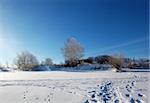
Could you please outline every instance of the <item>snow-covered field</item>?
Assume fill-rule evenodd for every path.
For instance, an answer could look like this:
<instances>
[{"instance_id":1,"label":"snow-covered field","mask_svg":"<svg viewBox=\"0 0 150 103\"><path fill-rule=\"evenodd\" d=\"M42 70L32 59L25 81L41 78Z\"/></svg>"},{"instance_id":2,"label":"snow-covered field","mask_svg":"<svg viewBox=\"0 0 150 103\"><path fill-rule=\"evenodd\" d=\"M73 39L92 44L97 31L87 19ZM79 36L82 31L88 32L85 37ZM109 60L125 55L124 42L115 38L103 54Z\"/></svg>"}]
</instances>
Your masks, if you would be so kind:
<instances>
[{"instance_id":1,"label":"snow-covered field","mask_svg":"<svg viewBox=\"0 0 150 103\"><path fill-rule=\"evenodd\" d=\"M148 103L150 102L149 98L150 89L149 91L150 83L149 84L150 75L149 77L150 72L129 72L117 73L110 71L85 72L61 72L54 71L52 72L0 72L0 103Z\"/></svg>"}]
</instances>

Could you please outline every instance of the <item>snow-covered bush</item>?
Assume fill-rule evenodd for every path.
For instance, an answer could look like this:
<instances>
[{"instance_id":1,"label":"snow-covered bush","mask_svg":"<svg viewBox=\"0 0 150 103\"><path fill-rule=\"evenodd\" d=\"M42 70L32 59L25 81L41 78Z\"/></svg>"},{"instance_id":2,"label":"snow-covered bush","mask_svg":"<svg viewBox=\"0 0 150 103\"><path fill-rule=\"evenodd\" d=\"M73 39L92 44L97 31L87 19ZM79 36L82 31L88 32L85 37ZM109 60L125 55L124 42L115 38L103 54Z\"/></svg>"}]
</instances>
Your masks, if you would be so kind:
<instances>
[{"instance_id":1,"label":"snow-covered bush","mask_svg":"<svg viewBox=\"0 0 150 103\"><path fill-rule=\"evenodd\" d=\"M42 65L44 66L40 66L32 68L32 71L51 71L52 66L48 66L44 65L46 66Z\"/></svg>"},{"instance_id":2,"label":"snow-covered bush","mask_svg":"<svg viewBox=\"0 0 150 103\"><path fill-rule=\"evenodd\" d=\"M19 70L27 71L31 71L32 69L33 68L38 66L38 61L34 55L26 51L23 51L21 54L17 55L17 56L14 61L15 63L15 64Z\"/></svg>"},{"instance_id":3,"label":"snow-covered bush","mask_svg":"<svg viewBox=\"0 0 150 103\"><path fill-rule=\"evenodd\" d=\"M50 58L46 58L42 63L42 65L50 66L53 65L52 59Z\"/></svg>"}]
</instances>

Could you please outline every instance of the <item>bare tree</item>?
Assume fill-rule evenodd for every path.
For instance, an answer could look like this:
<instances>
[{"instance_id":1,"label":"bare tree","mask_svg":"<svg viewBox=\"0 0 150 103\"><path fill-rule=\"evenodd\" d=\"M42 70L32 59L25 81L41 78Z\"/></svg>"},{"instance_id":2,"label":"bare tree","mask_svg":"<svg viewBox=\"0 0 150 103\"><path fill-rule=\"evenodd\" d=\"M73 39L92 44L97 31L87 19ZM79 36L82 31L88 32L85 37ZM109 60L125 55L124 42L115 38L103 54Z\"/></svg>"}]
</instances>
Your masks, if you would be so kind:
<instances>
[{"instance_id":1,"label":"bare tree","mask_svg":"<svg viewBox=\"0 0 150 103\"><path fill-rule=\"evenodd\" d=\"M9 68L9 64L7 60L6 63L6 68Z\"/></svg>"},{"instance_id":2,"label":"bare tree","mask_svg":"<svg viewBox=\"0 0 150 103\"><path fill-rule=\"evenodd\" d=\"M38 66L38 61L35 56L27 51L23 51L22 53L17 55L17 58L16 56L14 63L15 61L15 65L19 68L18 69L25 71L28 71L33 70L31 69L37 66Z\"/></svg>"},{"instance_id":3,"label":"bare tree","mask_svg":"<svg viewBox=\"0 0 150 103\"><path fill-rule=\"evenodd\" d=\"M1 62L0 64L0 68L2 68Z\"/></svg>"},{"instance_id":4,"label":"bare tree","mask_svg":"<svg viewBox=\"0 0 150 103\"><path fill-rule=\"evenodd\" d=\"M123 66L124 62L124 55L122 53L119 53L112 55L112 57L110 61L109 61L112 66L118 70L116 71L119 71L120 72Z\"/></svg>"},{"instance_id":5,"label":"bare tree","mask_svg":"<svg viewBox=\"0 0 150 103\"><path fill-rule=\"evenodd\" d=\"M52 59L50 58L46 58L43 64L49 66L53 64Z\"/></svg>"},{"instance_id":6,"label":"bare tree","mask_svg":"<svg viewBox=\"0 0 150 103\"><path fill-rule=\"evenodd\" d=\"M66 43L65 42L64 48L61 49L64 57L65 61L73 62L78 60L82 58L83 56L84 48L82 47L81 46L76 40L75 38L69 38Z\"/></svg>"}]
</instances>

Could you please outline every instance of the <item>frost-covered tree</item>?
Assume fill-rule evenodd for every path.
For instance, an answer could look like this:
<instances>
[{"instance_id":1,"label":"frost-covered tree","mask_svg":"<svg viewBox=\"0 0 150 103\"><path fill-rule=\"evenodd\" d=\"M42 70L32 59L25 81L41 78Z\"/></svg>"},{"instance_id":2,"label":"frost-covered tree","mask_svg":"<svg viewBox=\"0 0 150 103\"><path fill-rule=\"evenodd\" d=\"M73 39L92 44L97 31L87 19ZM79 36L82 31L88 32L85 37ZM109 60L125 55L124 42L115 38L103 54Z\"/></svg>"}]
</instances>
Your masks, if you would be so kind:
<instances>
[{"instance_id":1,"label":"frost-covered tree","mask_svg":"<svg viewBox=\"0 0 150 103\"><path fill-rule=\"evenodd\" d=\"M45 65L49 66L53 64L53 63L51 58L46 58L44 62L42 63Z\"/></svg>"},{"instance_id":2,"label":"frost-covered tree","mask_svg":"<svg viewBox=\"0 0 150 103\"><path fill-rule=\"evenodd\" d=\"M112 60L111 58L110 63L115 69L116 67L117 71L121 71L124 64L124 55L121 53L117 53L113 55L112 56Z\"/></svg>"},{"instance_id":3,"label":"frost-covered tree","mask_svg":"<svg viewBox=\"0 0 150 103\"><path fill-rule=\"evenodd\" d=\"M65 61L72 61L70 62L75 61L81 59L83 56L84 48L77 42L75 38L69 38L62 49L61 48Z\"/></svg>"},{"instance_id":4,"label":"frost-covered tree","mask_svg":"<svg viewBox=\"0 0 150 103\"><path fill-rule=\"evenodd\" d=\"M21 53L17 55L17 58L16 56L14 63L15 61L15 64L19 70L27 71L31 71L34 67L38 66L38 61L35 56L27 51L25 51L21 52Z\"/></svg>"}]
</instances>

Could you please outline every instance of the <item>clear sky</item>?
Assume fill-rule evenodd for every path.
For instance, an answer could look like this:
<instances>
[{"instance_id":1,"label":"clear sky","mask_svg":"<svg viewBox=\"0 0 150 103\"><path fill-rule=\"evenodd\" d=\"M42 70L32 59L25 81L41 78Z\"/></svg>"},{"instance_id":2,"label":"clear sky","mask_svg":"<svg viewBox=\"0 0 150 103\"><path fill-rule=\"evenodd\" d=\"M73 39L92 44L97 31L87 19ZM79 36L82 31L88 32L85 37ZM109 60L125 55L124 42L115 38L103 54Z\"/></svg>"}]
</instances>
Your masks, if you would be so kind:
<instances>
[{"instance_id":1,"label":"clear sky","mask_svg":"<svg viewBox=\"0 0 150 103\"><path fill-rule=\"evenodd\" d=\"M32 53L37 56L40 61L47 57L52 58L54 62L59 63L64 60L60 50L63 46L65 41L70 37L75 37L81 44L85 49L85 57L106 54L112 54L118 52L123 52L125 56L138 58L143 57L147 57L148 59L149 47L149 0L0 0L0 62L5 63L6 61L11 62L16 55L18 53L24 50L30 51Z\"/></svg>"}]
</instances>

